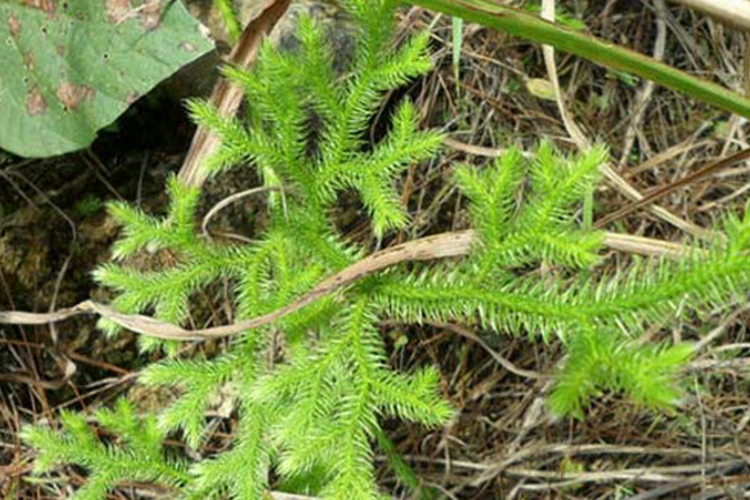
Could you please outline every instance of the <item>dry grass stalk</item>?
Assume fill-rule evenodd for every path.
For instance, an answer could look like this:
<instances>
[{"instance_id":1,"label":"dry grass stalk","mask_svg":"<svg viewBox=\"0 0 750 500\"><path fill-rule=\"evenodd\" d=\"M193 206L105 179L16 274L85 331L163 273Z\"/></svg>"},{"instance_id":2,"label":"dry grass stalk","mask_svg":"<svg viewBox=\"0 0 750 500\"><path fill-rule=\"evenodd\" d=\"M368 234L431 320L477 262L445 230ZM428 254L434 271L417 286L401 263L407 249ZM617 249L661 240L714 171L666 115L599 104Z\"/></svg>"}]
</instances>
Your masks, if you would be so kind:
<instances>
[{"instance_id":1,"label":"dry grass stalk","mask_svg":"<svg viewBox=\"0 0 750 500\"><path fill-rule=\"evenodd\" d=\"M670 0L671 2L680 4L703 12L723 22L750 32L750 1L746 0Z\"/></svg>"},{"instance_id":2,"label":"dry grass stalk","mask_svg":"<svg viewBox=\"0 0 750 500\"><path fill-rule=\"evenodd\" d=\"M261 43L265 36L270 33L273 28L289 7L290 0L273 0L260 12L259 16L247 25L229 57L229 63L241 68L248 68L256 58ZM203 127L199 127L194 136L187 154L179 173L180 180L186 185L201 186L205 180L205 172L202 167L206 160L217 151L221 142L217 135ZM234 116L237 112L243 99L244 93L240 87L222 78L215 86L210 99L211 103L219 110L221 116L227 118Z\"/></svg>"}]
</instances>

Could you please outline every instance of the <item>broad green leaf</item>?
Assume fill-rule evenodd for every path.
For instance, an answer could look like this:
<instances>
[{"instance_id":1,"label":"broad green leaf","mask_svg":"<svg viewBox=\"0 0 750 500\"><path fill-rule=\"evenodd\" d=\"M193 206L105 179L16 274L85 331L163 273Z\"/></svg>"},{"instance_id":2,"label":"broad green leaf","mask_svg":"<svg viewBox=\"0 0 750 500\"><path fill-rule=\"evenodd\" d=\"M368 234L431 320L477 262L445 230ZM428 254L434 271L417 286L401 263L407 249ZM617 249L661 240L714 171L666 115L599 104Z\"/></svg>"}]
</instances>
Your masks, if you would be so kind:
<instances>
[{"instance_id":1,"label":"broad green leaf","mask_svg":"<svg viewBox=\"0 0 750 500\"><path fill-rule=\"evenodd\" d=\"M93 141L98 130L114 121L129 105L179 68L212 49L212 43L200 33L198 24L187 12L180 1L148 0L139 4L137 0L0 0L0 148L25 157L53 156L83 148Z\"/></svg>"}]
</instances>

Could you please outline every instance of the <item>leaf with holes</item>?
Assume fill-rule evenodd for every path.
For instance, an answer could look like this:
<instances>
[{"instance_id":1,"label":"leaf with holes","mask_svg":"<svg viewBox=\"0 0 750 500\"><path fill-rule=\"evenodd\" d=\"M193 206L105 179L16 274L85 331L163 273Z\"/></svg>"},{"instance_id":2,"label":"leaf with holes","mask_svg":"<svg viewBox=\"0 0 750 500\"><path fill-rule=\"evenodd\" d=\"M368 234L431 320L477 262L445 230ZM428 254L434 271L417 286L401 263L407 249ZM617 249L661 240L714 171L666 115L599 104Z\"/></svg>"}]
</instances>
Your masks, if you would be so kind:
<instances>
[{"instance_id":1,"label":"leaf with holes","mask_svg":"<svg viewBox=\"0 0 750 500\"><path fill-rule=\"evenodd\" d=\"M200 33L198 24L187 12L181 3L158 0L69 0L0 0L0 58L0 148L25 157L42 157L65 153L86 147L93 141L98 130L114 121L132 102L183 66L212 49L212 43Z\"/></svg>"}]
</instances>

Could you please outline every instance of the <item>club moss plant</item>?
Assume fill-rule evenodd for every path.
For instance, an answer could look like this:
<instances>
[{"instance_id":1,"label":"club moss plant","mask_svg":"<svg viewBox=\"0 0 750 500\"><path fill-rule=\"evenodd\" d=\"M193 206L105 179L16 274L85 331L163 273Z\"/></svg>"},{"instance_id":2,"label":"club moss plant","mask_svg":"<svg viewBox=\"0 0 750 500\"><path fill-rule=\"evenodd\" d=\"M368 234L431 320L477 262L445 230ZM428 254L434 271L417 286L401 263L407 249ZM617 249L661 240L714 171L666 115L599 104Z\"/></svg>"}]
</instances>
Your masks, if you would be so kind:
<instances>
[{"instance_id":1,"label":"club moss plant","mask_svg":"<svg viewBox=\"0 0 750 500\"><path fill-rule=\"evenodd\" d=\"M648 325L710 306L726 304L750 285L747 251L750 220L727 215L723 227L727 239L689 251L679 260L642 259L613 274L599 270L604 235L581 225L576 211L595 184L607 151L601 148L570 158L543 142L529 161L514 148L488 167L457 167L454 180L469 202L476 242L468 256L448 261L397 266L368 276L270 324L230 338L218 356L180 356L177 343L141 336L143 350L162 348L170 355L146 368L139 379L148 385L179 387L181 396L169 407L144 417L127 400L94 412L98 433L83 414L63 411L61 431L33 425L23 435L38 451L36 471L45 471L62 464L76 464L88 471L88 482L76 492L75 499L102 499L121 483L156 483L180 498L260 500L272 488L330 499L386 499L376 483L373 445L384 440L382 419L396 418L434 427L445 425L455 412L439 390L439 368L429 365L404 374L389 367L382 329L383 321L406 323L462 322L496 335L524 335L533 341L561 341L567 351L548 403L555 415L583 417L586 406L602 391L616 392L656 411L672 409L681 395L679 373L693 351L689 344L674 346L640 341ZM224 280L232 285L235 320L252 318L277 310L310 291L317 283L365 257L371 250L343 235L332 214L343 190L357 195L376 241L407 225L409 217L394 186L406 167L436 155L443 139L439 132L420 130L417 110L407 98L390 107L389 127L374 145L365 138L385 93L431 70L427 34L417 35L393 49L391 2L383 0L346 0L345 5L358 27L353 61L342 76L335 73L324 31L308 18L299 23L299 49L285 53L265 44L253 71L226 69L227 76L244 87L248 100L248 114L241 119L224 120L204 101L188 105L195 120L221 134L223 146L206 167L212 177L232 168L255 168L267 190L267 222L251 244L208 239L196 225L200 189L168 181L169 206L165 217L152 216L126 203L112 203L109 210L122 226L122 234L113 247L113 261L98 268L96 279L117 294L111 305L123 313L148 313L174 324L185 324L193 295L208 285ZM180 437L186 447L199 451L209 436L206 415L220 393L234 401L232 446L210 454L183 453L163 445L167 435ZM141 252L170 251L170 264L147 271L129 265L129 258ZM118 325L102 320L103 331L115 335ZM547 273L533 272L544 263Z\"/></svg>"}]
</instances>

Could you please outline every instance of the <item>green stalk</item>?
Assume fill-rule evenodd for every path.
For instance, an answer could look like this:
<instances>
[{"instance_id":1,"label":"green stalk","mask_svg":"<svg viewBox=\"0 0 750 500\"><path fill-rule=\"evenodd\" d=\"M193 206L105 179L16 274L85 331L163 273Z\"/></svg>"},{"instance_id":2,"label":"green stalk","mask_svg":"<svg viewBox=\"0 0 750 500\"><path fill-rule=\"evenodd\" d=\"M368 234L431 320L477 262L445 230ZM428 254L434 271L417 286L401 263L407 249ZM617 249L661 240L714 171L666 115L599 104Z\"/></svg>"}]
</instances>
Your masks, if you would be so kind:
<instances>
[{"instance_id":1,"label":"green stalk","mask_svg":"<svg viewBox=\"0 0 750 500\"><path fill-rule=\"evenodd\" d=\"M750 118L750 100L724 87L695 77L639 53L582 33L545 21L538 17L516 9L499 5L486 0L408 0L413 4L487 26L531 41L550 45L558 49L595 62L611 69L633 74L717 107Z\"/></svg>"}]
</instances>

